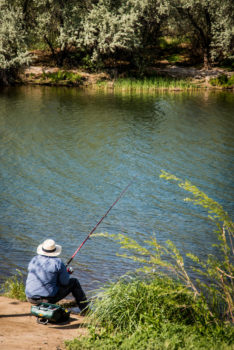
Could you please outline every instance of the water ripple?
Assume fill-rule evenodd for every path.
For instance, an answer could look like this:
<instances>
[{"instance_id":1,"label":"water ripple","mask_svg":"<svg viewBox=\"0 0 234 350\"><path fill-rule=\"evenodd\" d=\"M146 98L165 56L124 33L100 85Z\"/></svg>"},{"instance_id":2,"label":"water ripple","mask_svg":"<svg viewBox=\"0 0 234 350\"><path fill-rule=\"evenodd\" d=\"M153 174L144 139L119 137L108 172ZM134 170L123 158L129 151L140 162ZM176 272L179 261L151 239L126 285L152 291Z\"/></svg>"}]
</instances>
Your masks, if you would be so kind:
<instances>
[{"instance_id":1,"label":"water ripple","mask_svg":"<svg viewBox=\"0 0 234 350\"><path fill-rule=\"evenodd\" d=\"M142 242L155 233L161 243L171 238L184 254L190 250L204 258L211 251L211 246L216 240L205 211L182 202L186 194L182 190L159 179L160 170L164 169L180 177L188 179L220 203L233 217L233 125L233 114L234 98L232 94L217 93L185 94L145 96L121 96L98 94L90 94L74 89L64 89L40 87L18 87L0 91L0 165L0 214L1 280L19 267L26 273L27 263L34 254L39 243L49 236L63 245L63 257L66 261L114 201L125 186L136 176L135 182L98 228L98 232L125 233ZM79 276L86 289L96 288L98 284L121 274L134 267L133 263L121 260L116 256L119 246L106 240L90 239L74 261L75 275Z\"/></svg>"}]
</instances>

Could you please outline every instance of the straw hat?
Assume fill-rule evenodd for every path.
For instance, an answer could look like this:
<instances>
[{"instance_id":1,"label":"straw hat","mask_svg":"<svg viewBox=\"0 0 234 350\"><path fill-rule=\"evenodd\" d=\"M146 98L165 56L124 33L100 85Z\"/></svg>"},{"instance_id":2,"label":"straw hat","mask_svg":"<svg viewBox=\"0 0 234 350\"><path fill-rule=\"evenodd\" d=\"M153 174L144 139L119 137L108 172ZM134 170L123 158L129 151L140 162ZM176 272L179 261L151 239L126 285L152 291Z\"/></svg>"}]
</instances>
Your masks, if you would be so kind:
<instances>
[{"instance_id":1,"label":"straw hat","mask_svg":"<svg viewBox=\"0 0 234 350\"><path fill-rule=\"evenodd\" d=\"M37 250L37 254L52 257L58 256L61 252L62 251L62 247L60 245L56 245L54 240L50 239L48 239L43 242L43 243L38 246Z\"/></svg>"}]
</instances>

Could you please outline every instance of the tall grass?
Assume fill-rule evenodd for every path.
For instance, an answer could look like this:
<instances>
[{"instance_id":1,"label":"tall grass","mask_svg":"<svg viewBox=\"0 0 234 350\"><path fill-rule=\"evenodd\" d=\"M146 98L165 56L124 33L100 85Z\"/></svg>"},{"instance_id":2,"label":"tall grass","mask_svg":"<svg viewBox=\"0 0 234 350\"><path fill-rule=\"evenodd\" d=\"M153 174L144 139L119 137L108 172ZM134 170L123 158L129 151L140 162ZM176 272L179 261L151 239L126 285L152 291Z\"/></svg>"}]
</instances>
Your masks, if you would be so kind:
<instances>
[{"instance_id":1,"label":"tall grass","mask_svg":"<svg viewBox=\"0 0 234 350\"><path fill-rule=\"evenodd\" d=\"M3 295L13 299L21 300L22 301L26 301L25 288L22 272L17 269L16 272L16 274L10 277L4 282L2 287L1 288L2 293L3 291Z\"/></svg>"},{"instance_id":2,"label":"tall grass","mask_svg":"<svg viewBox=\"0 0 234 350\"><path fill-rule=\"evenodd\" d=\"M113 87L115 90L136 91L146 91L163 90L167 89L169 90L173 90L177 89L178 90L193 89L198 88L188 80L184 79L175 79L168 77L153 77L151 78L138 79L128 78L118 79L114 81ZM106 87L109 85L105 82L101 82L97 84L100 87Z\"/></svg>"},{"instance_id":3,"label":"tall grass","mask_svg":"<svg viewBox=\"0 0 234 350\"><path fill-rule=\"evenodd\" d=\"M159 349L231 349L231 344L233 333L233 328L224 324L216 324L210 314L206 303L204 299L199 297L195 299L193 293L191 292L181 284L173 282L171 279L161 278L155 275L150 275L147 279L135 276L122 278L115 283L111 283L102 289L93 301L93 312L90 318L90 335L91 336L66 342L67 349L71 350L86 349L101 349L105 350L120 349L126 350Z\"/></svg>"},{"instance_id":4,"label":"tall grass","mask_svg":"<svg viewBox=\"0 0 234 350\"><path fill-rule=\"evenodd\" d=\"M167 321L199 326L204 325L213 320L207 312L207 305L201 297L197 302L194 298L193 294L181 284L177 283L170 278L162 277L153 274L146 278L141 276L129 277L131 276L121 278L118 282L107 285L96 297L94 302L95 306L92 316L94 320L98 320L100 325L106 325L111 330L125 331L127 329L134 332L139 326L139 324L153 324L155 328L160 327L161 323Z\"/></svg>"}]
</instances>

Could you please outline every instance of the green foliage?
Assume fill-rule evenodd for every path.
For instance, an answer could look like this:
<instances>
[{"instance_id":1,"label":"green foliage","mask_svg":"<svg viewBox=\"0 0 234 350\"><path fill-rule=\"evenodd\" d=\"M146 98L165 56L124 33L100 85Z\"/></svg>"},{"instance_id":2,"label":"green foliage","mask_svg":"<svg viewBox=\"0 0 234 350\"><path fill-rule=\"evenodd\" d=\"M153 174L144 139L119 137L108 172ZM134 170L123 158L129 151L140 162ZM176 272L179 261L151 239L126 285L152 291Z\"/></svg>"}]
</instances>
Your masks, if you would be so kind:
<instances>
[{"instance_id":1,"label":"green foliage","mask_svg":"<svg viewBox=\"0 0 234 350\"><path fill-rule=\"evenodd\" d=\"M168 324L162 325L160 332L149 326L142 326L136 331L130 335L125 332L110 334L109 332L103 331L98 333L92 332L90 338L79 338L66 342L66 348L69 350L120 350L144 350L174 350L178 349L195 350L231 350L233 347L220 338L216 338L211 336L206 336L198 334L192 329L190 327L177 324Z\"/></svg>"},{"instance_id":2,"label":"green foliage","mask_svg":"<svg viewBox=\"0 0 234 350\"><path fill-rule=\"evenodd\" d=\"M219 241L219 243L216 247L221 258L211 255L208 256L206 262L202 261L196 256L192 254L188 254L189 258L199 266L197 267L193 267L193 270L201 276L206 276L206 282L197 281L199 286L204 292L204 294L208 293L212 311L218 315L221 311L221 316L233 322L234 321L233 312L234 278L234 267L232 263L232 258L234 251L233 247L234 225L232 221L221 205L209 197L188 181L184 181L164 171L162 171L161 177L167 180L177 182L180 187L192 194L192 198L186 198L185 201L201 206L208 211L208 217L217 227L216 233Z\"/></svg>"},{"instance_id":3,"label":"green foliage","mask_svg":"<svg viewBox=\"0 0 234 350\"><path fill-rule=\"evenodd\" d=\"M13 5L5 0L0 0L0 85L2 80L6 85L10 78L16 75L18 68L30 61L27 50L26 43L26 33L25 29L23 25L23 14L21 6Z\"/></svg>"},{"instance_id":4,"label":"green foliage","mask_svg":"<svg viewBox=\"0 0 234 350\"><path fill-rule=\"evenodd\" d=\"M193 294L181 284L173 282L171 279L165 277L161 278L150 274L150 278L142 280L136 277L122 278L117 283L112 283L101 290L101 292L96 296L94 304L94 311L92 315L93 319L98 319L99 325L105 325L111 330L123 331L127 329L134 331L138 328L139 324L151 324L156 328L160 327L162 323L170 321L175 323L195 325L198 327L206 325L212 320L208 313L206 304L200 299L195 301Z\"/></svg>"},{"instance_id":5,"label":"green foliage","mask_svg":"<svg viewBox=\"0 0 234 350\"><path fill-rule=\"evenodd\" d=\"M45 71L42 75L42 79L44 80L48 80L48 82L50 82L54 84L62 83L63 82L69 85L69 84L74 85L81 85L82 83L82 78L79 74L68 71L59 70L59 71L51 73L45 73Z\"/></svg>"},{"instance_id":6,"label":"green foliage","mask_svg":"<svg viewBox=\"0 0 234 350\"><path fill-rule=\"evenodd\" d=\"M24 301L26 301L25 288L23 280L23 276L21 272L22 271L16 270L17 273L13 276L7 279L4 283L1 289L3 290L4 295L10 298L19 300Z\"/></svg>"},{"instance_id":7,"label":"green foliage","mask_svg":"<svg viewBox=\"0 0 234 350\"><path fill-rule=\"evenodd\" d=\"M234 268L232 263L233 247L233 223L220 204L209 198L209 197L188 181L183 181L175 176L163 171L161 177L167 180L178 182L180 187L192 194L192 198L186 198L185 201L201 206L207 210L209 215L209 219L213 221L217 228L216 233L220 244L216 246L219 258L210 254L206 261L202 261L194 254L186 254L193 262L193 269L200 278L194 283L185 268L184 259L174 244L169 240L164 244L159 244L155 236L150 240L144 241L144 247L133 239L121 234L116 235L104 234L99 234L99 236L108 237L118 242L124 250L128 252L119 256L130 259L136 262L142 266L138 270L147 273L157 272L158 274L166 276L174 276L190 290L192 291L195 297L206 295L208 299L210 309L210 313L215 315L215 317L228 320L233 321L233 289Z\"/></svg>"},{"instance_id":8,"label":"green foliage","mask_svg":"<svg viewBox=\"0 0 234 350\"><path fill-rule=\"evenodd\" d=\"M139 25L137 22L137 15L134 11L134 9L129 3L129 1L125 2L121 5L117 6L113 6L112 2L107 0L102 0L95 4L83 20L83 29L81 35L80 41L83 46L91 50L93 61L97 61L101 55L113 54L118 48L130 50L139 45L139 40L138 36L139 28L138 30Z\"/></svg>"},{"instance_id":9,"label":"green foliage","mask_svg":"<svg viewBox=\"0 0 234 350\"><path fill-rule=\"evenodd\" d=\"M100 64L100 62L98 66L96 62L95 64L88 53L87 55L85 55L82 59L80 63L80 68L90 72L93 72L97 71L97 68L101 68L103 66Z\"/></svg>"},{"instance_id":10,"label":"green foliage","mask_svg":"<svg viewBox=\"0 0 234 350\"><path fill-rule=\"evenodd\" d=\"M128 67L135 70L139 76L144 76L147 67L151 67L160 59L165 58L171 63L187 62L188 53L192 53L198 63L203 58L205 67L233 58L233 29L234 8L231 0L220 1L216 0L128 0L124 1L102 0L71 0L67 1L55 0L0 0L0 80L6 84L10 81L8 77L14 75L20 67L29 62L28 49L50 49L53 64L62 67L73 67L79 64L84 69L94 71L105 66L110 69L121 66L121 62L128 62ZM189 45L181 46L181 39ZM187 55L183 55L186 49Z\"/></svg>"},{"instance_id":11,"label":"green foliage","mask_svg":"<svg viewBox=\"0 0 234 350\"><path fill-rule=\"evenodd\" d=\"M230 77L229 78L226 74L222 74L215 78L209 80L210 84L214 86L229 87L234 87L234 75L233 75Z\"/></svg>"},{"instance_id":12,"label":"green foliage","mask_svg":"<svg viewBox=\"0 0 234 350\"><path fill-rule=\"evenodd\" d=\"M184 181L169 173L162 170L160 177L170 181L174 181L178 183L179 187L183 188L186 191L191 193L193 198L185 198L184 200L188 202L192 202L194 205L198 205L203 207L208 211L209 217L217 226L218 230L222 229L220 234L219 233L219 238L222 243L225 244L225 251L229 252L230 250L228 246L226 246L227 243L223 236L223 232L221 224L223 223L224 228L228 230L228 232L230 239L233 238L233 223L229 217L227 212L225 212L222 206L218 203L209 197L203 192L186 180ZM232 247L232 242L231 245Z\"/></svg>"},{"instance_id":13,"label":"green foliage","mask_svg":"<svg viewBox=\"0 0 234 350\"><path fill-rule=\"evenodd\" d=\"M58 65L62 65L65 58L68 52L75 44L80 27L81 17L85 10L85 2L73 0L68 1L52 0L49 1L45 0L33 0L31 5L37 15L35 19L37 25L35 29L35 34L40 42L42 37L43 39L50 49L55 58L55 49L59 47L59 52L56 56Z\"/></svg>"},{"instance_id":14,"label":"green foliage","mask_svg":"<svg viewBox=\"0 0 234 350\"><path fill-rule=\"evenodd\" d=\"M175 79L167 77L153 77L151 78L138 79L128 78L116 79L114 82L114 89L117 90L138 90L143 91L147 90L174 89L191 89L196 87L186 79ZM105 82L101 82L98 86L103 87L107 86Z\"/></svg>"},{"instance_id":15,"label":"green foliage","mask_svg":"<svg viewBox=\"0 0 234 350\"><path fill-rule=\"evenodd\" d=\"M160 37L159 40L159 45L162 50L175 50L182 44L189 42L188 39L188 38L181 36L182 37L174 36L172 37Z\"/></svg>"},{"instance_id":16,"label":"green foliage","mask_svg":"<svg viewBox=\"0 0 234 350\"><path fill-rule=\"evenodd\" d=\"M209 68L210 64L215 62L215 60L221 60L229 55L233 50L233 27L234 9L232 0L226 0L222 1L216 0L206 0L208 1L200 0L171 0L171 16L168 22L175 26L180 34L184 34L191 39L192 46L194 51L198 49L197 55L202 55L205 68Z\"/></svg>"},{"instance_id":17,"label":"green foliage","mask_svg":"<svg viewBox=\"0 0 234 350\"><path fill-rule=\"evenodd\" d=\"M184 263L183 258L176 247L172 242L168 240L165 245L160 245L156 239L156 237L152 237L152 239L144 241L144 247L135 240L122 234L117 235L113 234L101 233L103 234L96 234L95 236L103 237L107 237L112 239L116 241L120 244L122 249L125 249L132 254L130 255L129 253L121 254L116 254L119 256L130 259L142 265L144 265L136 270L149 274L156 272L160 275L167 277L168 275L172 276L176 276L176 278L182 282L190 289L194 292L195 296L200 294L194 284L191 280L184 267Z\"/></svg>"},{"instance_id":18,"label":"green foliage","mask_svg":"<svg viewBox=\"0 0 234 350\"><path fill-rule=\"evenodd\" d=\"M68 350L82 349L179 349L228 349L232 339L233 331L230 327L222 325L216 325L212 322L212 318L207 311L207 306L203 299L194 300L193 294L187 290L184 286L166 278L160 278L152 274L149 279L142 279L136 276L129 276L121 279L115 283L111 283L103 288L97 295L93 303L93 312L90 318L90 335L91 336L66 342Z\"/></svg>"},{"instance_id":19,"label":"green foliage","mask_svg":"<svg viewBox=\"0 0 234 350\"><path fill-rule=\"evenodd\" d=\"M170 63L174 63L182 61L181 60L181 58L182 56L178 54L173 54L169 56L168 55L167 59Z\"/></svg>"},{"instance_id":20,"label":"green foliage","mask_svg":"<svg viewBox=\"0 0 234 350\"><path fill-rule=\"evenodd\" d=\"M185 269L183 257L171 241L167 241L165 245L159 244L155 237L140 244L133 239L124 235L96 234L95 236L108 237L120 243L121 248L128 252L119 256L133 260L142 267L138 269L143 275L128 275L124 276L116 282L111 282L98 291L93 299L92 311L90 315L90 336L65 342L68 350L89 349L101 349L105 350L120 349L124 350L137 349L157 350L194 349L232 350L233 328L229 322L233 322L233 267L231 261L233 230L233 224L228 215L221 206L188 181L183 181L175 176L163 171L161 177L167 180L178 182L179 186L190 193L193 197L184 199L207 210L210 218L217 226L217 232L220 243L217 247L221 253L220 260L213 256L208 256L207 261L203 262L194 254L187 254L193 262L194 271L202 277L194 283ZM227 236L231 240L227 244Z\"/></svg>"},{"instance_id":21,"label":"green foliage","mask_svg":"<svg viewBox=\"0 0 234 350\"><path fill-rule=\"evenodd\" d=\"M112 55L118 52L134 52L138 51L139 56L139 49L156 38L161 21L168 12L168 1L164 1L158 0L154 1L150 0L129 0L122 2L114 2L110 0L101 0L94 5L83 20L83 28L79 42L85 47L91 49L93 61L97 61L102 56Z\"/></svg>"}]
</instances>

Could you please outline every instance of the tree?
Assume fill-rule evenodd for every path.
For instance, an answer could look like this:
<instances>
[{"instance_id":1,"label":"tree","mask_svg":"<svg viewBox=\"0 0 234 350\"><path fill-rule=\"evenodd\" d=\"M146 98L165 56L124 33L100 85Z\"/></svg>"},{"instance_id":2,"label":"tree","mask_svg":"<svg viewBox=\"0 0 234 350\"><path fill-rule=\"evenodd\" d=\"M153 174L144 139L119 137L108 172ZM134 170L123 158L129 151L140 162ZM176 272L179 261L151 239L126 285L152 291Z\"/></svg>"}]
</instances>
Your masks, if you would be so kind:
<instances>
[{"instance_id":1,"label":"tree","mask_svg":"<svg viewBox=\"0 0 234 350\"><path fill-rule=\"evenodd\" d=\"M26 64L30 61L29 54L27 50L26 41L26 32L23 25L23 14L22 7L16 5L15 6L6 0L0 0L0 84L8 85L11 81L16 76L19 69L22 65Z\"/></svg>"},{"instance_id":2,"label":"tree","mask_svg":"<svg viewBox=\"0 0 234 350\"><path fill-rule=\"evenodd\" d=\"M202 53L204 66L206 68L210 68L211 64L215 62L215 60L223 58L230 54L232 39L233 41L234 8L232 0L179 0L177 1L171 0L171 7L173 11L173 18L175 15L176 21L183 30L191 39L194 47L198 46Z\"/></svg>"},{"instance_id":3,"label":"tree","mask_svg":"<svg viewBox=\"0 0 234 350\"><path fill-rule=\"evenodd\" d=\"M83 28L80 39L78 36L77 40L83 47L88 49L92 54L92 59L96 61L104 56L109 56L113 54L118 50L131 50L139 45L139 25L137 21L137 14L134 10L133 6L131 6L130 1L128 1L121 5L120 1L119 3L114 5L112 1L108 0L101 0L95 5L94 5L82 22Z\"/></svg>"},{"instance_id":4,"label":"tree","mask_svg":"<svg viewBox=\"0 0 234 350\"><path fill-rule=\"evenodd\" d=\"M85 1L69 0L32 0L34 11L37 15L35 20L36 24L35 29L35 34L39 41L43 40L49 48L57 64L61 66L68 52L75 44L75 39L79 36L80 24L83 14L86 10L90 0ZM57 55L55 49L59 49Z\"/></svg>"},{"instance_id":5,"label":"tree","mask_svg":"<svg viewBox=\"0 0 234 350\"><path fill-rule=\"evenodd\" d=\"M77 42L91 52L93 61L101 60L106 57L112 57L124 53L139 56L142 50L149 44L155 43L159 32L162 21L167 15L169 9L167 1L157 0L128 0L123 2L110 0L100 0L98 3L93 5L91 9L84 18L82 22L83 29L80 38L77 38Z\"/></svg>"}]
</instances>

